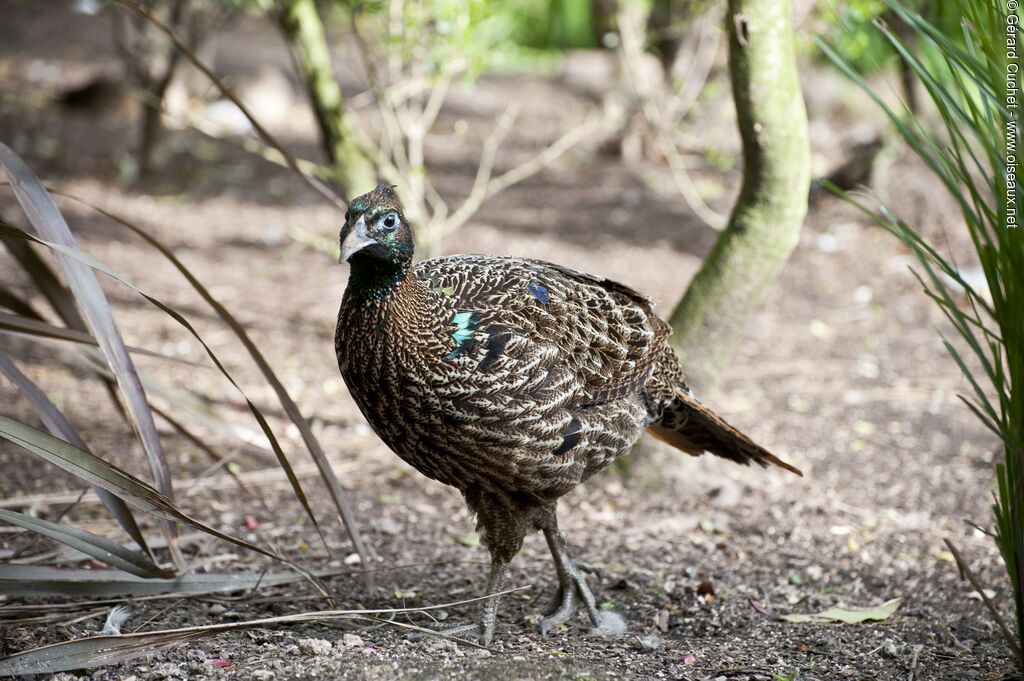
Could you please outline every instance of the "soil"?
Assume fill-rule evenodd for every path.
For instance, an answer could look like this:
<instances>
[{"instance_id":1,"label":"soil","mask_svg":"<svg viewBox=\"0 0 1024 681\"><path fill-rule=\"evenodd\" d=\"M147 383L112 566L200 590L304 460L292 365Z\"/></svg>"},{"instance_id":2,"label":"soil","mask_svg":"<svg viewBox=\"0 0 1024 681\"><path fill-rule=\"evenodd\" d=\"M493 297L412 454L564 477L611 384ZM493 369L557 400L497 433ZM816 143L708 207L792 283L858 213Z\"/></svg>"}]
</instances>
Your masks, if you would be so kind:
<instances>
[{"instance_id":1,"label":"soil","mask_svg":"<svg viewBox=\"0 0 1024 681\"><path fill-rule=\"evenodd\" d=\"M938 335L950 331L911 273L911 254L848 207L824 198L810 213L797 251L753 319L719 389L704 400L806 474L801 480L775 470L750 470L708 457L693 460L646 439L626 464L597 477L562 499L560 522L577 554L600 569L591 581L600 602L627 617L631 632L618 638L591 638L581 612L565 630L538 636L535 615L549 600L555 577L541 536L529 537L508 578L509 588L526 587L502 600L496 640L488 651L435 639L411 644L395 626L357 622L269 627L221 635L83 674L92 678L586 679L1019 679L986 607L957 572L943 539L953 541L1007 618L1011 598L993 541L964 521L988 524L996 442L957 397L969 390ZM222 471L204 474L210 460L192 443L160 423L181 506L208 523L256 540L267 537L304 566L342 573L326 579L339 608L420 606L470 599L483 589L487 553L473 542L473 524L457 492L416 474L372 435L347 395L332 354L333 320L348 274L307 238L336 239L340 217L285 171L191 131L168 132L156 177L126 183L136 126L130 109L66 110L53 103L54 94L120 69L105 18L70 14L61 4L2 1L0 5L0 134L45 181L143 225L171 248L245 325L313 424L351 500L372 558L376 587L369 592L349 557L352 549L293 427L287 426L270 390L234 338L164 260L122 228L73 202L59 201L83 247L190 318L254 401L267 408L325 528L327 553L265 447L243 441L256 430L235 390L211 367L196 342L160 312L122 286L104 280L127 342L203 364L204 369L140 357L142 375L167 387L202 398L182 419L244 474L266 472L244 495ZM444 250L534 256L617 279L655 296L667 316L716 236L689 211L659 163L624 164L595 141L487 203L470 224L445 240ZM556 75L487 77L453 92L427 148L430 171L444 197L456 202L471 187L482 140L508 101L524 107L499 159L499 169L511 167L551 140L591 104ZM98 382L68 352L5 336L0 343L67 413L96 452L137 475L149 476L145 457ZM258 618L327 607L304 584L221 598L140 600L124 631L142 631ZM906 221L923 227L970 267L970 249L953 204L922 167L897 150L883 159L874 188ZM885 125L864 99L808 54L803 67L818 172L841 161L845 141ZM0 445L0 502L51 519L77 498L82 486L5 442ZM738 188L737 149L726 89L701 101L689 134L729 163L693 169L714 210L725 213ZM287 73L289 56L274 31L257 18L238 18L216 37L216 64L225 75L270 64ZM48 624L8 624L0 633L0 655L98 632L106 612L51 611ZM188 559L201 571L232 572L279 567L201 535L185 543ZM887 620L853 625L785 623L775 616L878 603L902 597L899 609ZM299 154L316 157L314 130L299 100L298 113L277 132ZM78 526L118 535L88 496L66 516ZM51 546L7 529L0 536L0 557L43 552ZM6 254L0 252L0 284L26 295L31 288ZM9 384L0 380L2 414L36 423ZM337 55L346 94L364 87L343 53ZM472 618L475 604L434 613L448 622ZM13 199L2 194L0 216L21 225ZM397 617L400 621L433 627L424 613ZM65 565L92 566L64 553ZM214 424L192 420L211 411Z\"/></svg>"}]
</instances>

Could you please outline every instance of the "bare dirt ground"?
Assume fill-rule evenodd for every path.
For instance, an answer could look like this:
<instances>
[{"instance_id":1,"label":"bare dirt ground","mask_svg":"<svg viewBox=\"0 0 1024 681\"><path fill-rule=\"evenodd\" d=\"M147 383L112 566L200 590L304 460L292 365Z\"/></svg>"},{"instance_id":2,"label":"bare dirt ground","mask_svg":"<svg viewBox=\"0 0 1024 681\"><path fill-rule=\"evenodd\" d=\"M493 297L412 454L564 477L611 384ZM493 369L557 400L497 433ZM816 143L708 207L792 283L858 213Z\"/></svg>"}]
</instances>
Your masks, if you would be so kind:
<instances>
[{"instance_id":1,"label":"bare dirt ground","mask_svg":"<svg viewBox=\"0 0 1024 681\"><path fill-rule=\"evenodd\" d=\"M601 475L562 500L561 522L578 554L601 568L594 585L599 600L628 617L632 631L617 639L589 638L582 614L567 629L542 639L531 618L548 598L555 578L541 537L530 537L512 569L508 585L531 587L502 601L497 639L489 652L435 640L411 644L393 627L349 624L265 628L207 639L144 659L84 674L96 679L189 677L395 679L473 678L836 679L1011 679L1014 666L981 602L959 578L941 539L952 538L1001 605L1008 590L993 543L962 521L988 522L994 441L956 397L965 388L936 331L947 328L908 270L911 259L892 237L867 225L849 209L827 200L810 214L799 248L748 329L719 392L706 400L764 444L805 470L803 480L706 458L691 460L648 440L627 469ZM127 186L115 170L132 148L135 127L115 115L60 111L48 100L56 91L118 69L103 20L67 14L54 4L0 2L0 139L13 146L46 181L141 223L171 247L246 325L316 428L353 502L373 559L378 589L368 594L354 573L329 579L342 607L395 607L449 602L475 596L483 588L486 554L469 539L474 525L457 493L408 469L370 433L347 395L332 356L332 325L348 272L295 235L336 238L340 218L284 171L194 133L173 132L164 143L164 170L154 179ZM625 167L594 144L489 202L470 224L445 242L447 252L484 252L545 258L621 280L656 297L667 315L715 238L688 210L659 166ZM351 548L293 431L276 418L329 536L328 556L280 475L253 484L259 499L244 496L221 472L207 477L212 489L193 482L209 461L194 446L168 429L164 434L182 505L204 520L245 536L247 515L288 554L312 567L344 570ZM499 163L507 168L553 137L588 104L555 77L492 77L453 95L429 147L431 166L446 197L468 192L481 139L508 100L520 101L524 113ZM273 411L273 396L235 342L171 268L121 228L70 202L61 203L84 248L188 315L256 401ZM55 371L48 349L3 337L2 343L51 394L96 450L130 471L147 476L144 458L97 383L78 370ZM293 586L243 598L141 602L125 630L147 630L253 618L324 607L310 589ZM954 210L937 185L914 163L899 158L888 163L875 188L905 218L948 242L962 260L970 263ZM805 78L818 166L828 167L855 126L882 126L868 105L808 58ZM0 445L0 500L51 518L76 497L80 487L6 443ZM200 347L146 302L114 284L107 286L129 343L204 362ZM144 375L197 396L238 428L255 429L220 374L141 358ZM287 55L273 31L256 20L233 22L217 40L217 64L226 71L265 62L287 67ZM6 627L0 634L0 655L97 632L103 616L73 622L71 614L59 623ZM816 612L833 605L868 606L902 596L898 613L884 622L855 625L792 624L770 614ZM727 154L737 154L729 101L724 94L705 102L693 135ZM186 546L200 570L261 570L267 563L202 537ZM201 424L194 426L246 473L275 468L269 452ZM700 170L700 181L721 185L713 207L726 211L740 176L736 171ZM301 153L315 155L312 128L295 123L281 133ZM110 529L95 505L84 501L68 517L85 528ZM0 412L34 422L10 385L0 382ZM0 284L27 287L0 252ZM24 536L0 534L0 552L24 547ZM6 192L0 199L4 219L20 220ZM453 621L475 616L474 606L442 612ZM358 92L359 81L346 71L346 89Z\"/></svg>"}]
</instances>

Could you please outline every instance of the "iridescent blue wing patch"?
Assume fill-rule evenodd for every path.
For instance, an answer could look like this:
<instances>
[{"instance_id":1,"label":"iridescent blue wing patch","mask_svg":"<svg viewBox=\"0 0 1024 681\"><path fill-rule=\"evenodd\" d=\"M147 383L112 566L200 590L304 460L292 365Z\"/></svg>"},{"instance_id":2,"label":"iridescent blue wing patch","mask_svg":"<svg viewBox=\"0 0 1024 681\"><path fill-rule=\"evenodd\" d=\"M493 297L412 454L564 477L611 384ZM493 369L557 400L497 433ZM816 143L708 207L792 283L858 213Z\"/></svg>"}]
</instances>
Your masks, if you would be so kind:
<instances>
[{"instance_id":1,"label":"iridescent blue wing patch","mask_svg":"<svg viewBox=\"0 0 1024 681\"><path fill-rule=\"evenodd\" d=\"M550 301L550 292L540 281L535 278L532 278L527 285L527 289L533 297L546 306Z\"/></svg>"}]
</instances>

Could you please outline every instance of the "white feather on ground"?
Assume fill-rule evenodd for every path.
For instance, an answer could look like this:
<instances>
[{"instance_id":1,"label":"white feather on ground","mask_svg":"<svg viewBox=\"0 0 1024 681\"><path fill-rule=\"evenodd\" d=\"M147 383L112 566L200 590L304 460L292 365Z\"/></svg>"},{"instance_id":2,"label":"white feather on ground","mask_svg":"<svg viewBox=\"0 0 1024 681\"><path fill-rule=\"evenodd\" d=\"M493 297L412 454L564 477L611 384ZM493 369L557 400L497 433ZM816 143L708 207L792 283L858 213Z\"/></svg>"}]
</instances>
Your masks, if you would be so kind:
<instances>
[{"instance_id":1,"label":"white feather on ground","mask_svg":"<svg viewBox=\"0 0 1024 681\"><path fill-rule=\"evenodd\" d=\"M123 605L119 605L112 608L106 619L105 623L100 633L104 635L121 635L121 628L130 617L132 613L132 609L128 606Z\"/></svg>"}]
</instances>

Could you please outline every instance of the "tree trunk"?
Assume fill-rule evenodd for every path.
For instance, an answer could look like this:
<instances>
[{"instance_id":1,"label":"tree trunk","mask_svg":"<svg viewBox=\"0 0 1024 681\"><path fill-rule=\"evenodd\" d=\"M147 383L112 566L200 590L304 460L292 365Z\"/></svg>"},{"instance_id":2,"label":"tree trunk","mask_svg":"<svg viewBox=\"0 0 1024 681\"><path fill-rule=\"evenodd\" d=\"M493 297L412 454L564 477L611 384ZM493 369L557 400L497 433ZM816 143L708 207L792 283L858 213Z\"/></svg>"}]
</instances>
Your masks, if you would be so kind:
<instances>
[{"instance_id":1,"label":"tree trunk","mask_svg":"<svg viewBox=\"0 0 1024 681\"><path fill-rule=\"evenodd\" d=\"M747 321L795 247L806 211L810 172L809 147L806 113L797 73L790 0L729 0L725 21L730 43L729 70L743 149L744 165L742 187L728 224L669 320L674 330L671 343L679 351L691 382L705 390L711 389L733 355Z\"/></svg>"},{"instance_id":2,"label":"tree trunk","mask_svg":"<svg viewBox=\"0 0 1024 681\"><path fill-rule=\"evenodd\" d=\"M277 21L284 32L297 68L304 82L311 100L320 131L322 146L333 169L333 180L344 194L351 196L368 191L376 184L375 169L354 139L354 134L344 110L341 91L334 76L323 24L313 0L275 0Z\"/></svg>"}]
</instances>

